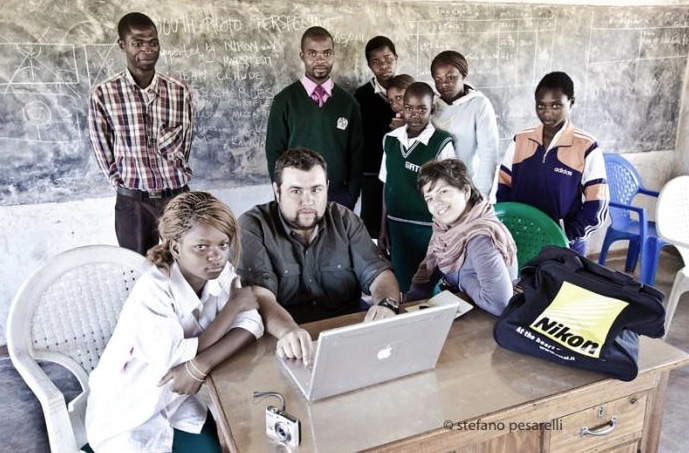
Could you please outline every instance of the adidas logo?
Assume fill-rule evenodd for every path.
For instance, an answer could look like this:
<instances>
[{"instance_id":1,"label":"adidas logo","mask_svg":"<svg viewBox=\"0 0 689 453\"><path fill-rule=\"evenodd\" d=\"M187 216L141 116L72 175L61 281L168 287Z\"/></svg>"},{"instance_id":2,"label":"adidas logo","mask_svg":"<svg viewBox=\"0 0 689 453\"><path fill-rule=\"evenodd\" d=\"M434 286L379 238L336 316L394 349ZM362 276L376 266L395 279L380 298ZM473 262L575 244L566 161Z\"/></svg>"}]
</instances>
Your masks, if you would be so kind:
<instances>
[{"instance_id":1,"label":"adidas logo","mask_svg":"<svg viewBox=\"0 0 689 453\"><path fill-rule=\"evenodd\" d=\"M564 168L556 167L554 170L554 172L560 173L567 176L572 176L573 172Z\"/></svg>"}]
</instances>

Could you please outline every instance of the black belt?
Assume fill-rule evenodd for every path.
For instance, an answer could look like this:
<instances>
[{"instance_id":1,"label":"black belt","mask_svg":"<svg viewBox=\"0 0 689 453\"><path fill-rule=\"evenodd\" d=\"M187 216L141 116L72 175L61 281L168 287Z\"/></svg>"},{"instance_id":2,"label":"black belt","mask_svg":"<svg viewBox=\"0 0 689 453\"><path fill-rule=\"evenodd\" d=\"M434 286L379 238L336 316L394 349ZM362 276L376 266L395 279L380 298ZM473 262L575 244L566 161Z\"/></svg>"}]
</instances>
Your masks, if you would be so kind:
<instances>
[{"instance_id":1,"label":"black belt","mask_svg":"<svg viewBox=\"0 0 689 453\"><path fill-rule=\"evenodd\" d=\"M188 192L189 190L188 186L184 186L180 188L172 189L165 189L158 191L143 191L135 189L130 189L119 185L116 189L117 193L123 196L139 200L152 199L159 199L170 198L184 192Z\"/></svg>"}]
</instances>

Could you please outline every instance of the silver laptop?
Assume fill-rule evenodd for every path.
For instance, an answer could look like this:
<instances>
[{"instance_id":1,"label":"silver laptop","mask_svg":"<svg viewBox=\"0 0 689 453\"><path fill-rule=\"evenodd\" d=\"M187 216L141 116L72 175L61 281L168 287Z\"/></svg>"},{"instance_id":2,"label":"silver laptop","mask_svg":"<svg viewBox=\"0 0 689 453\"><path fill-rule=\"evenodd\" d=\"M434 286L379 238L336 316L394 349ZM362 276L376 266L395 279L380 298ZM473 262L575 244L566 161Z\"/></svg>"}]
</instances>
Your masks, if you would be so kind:
<instances>
[{"instance_id":1,"label":"silver laptop","mask_svg":"<svg viewBox=\"0 0 689 453\"><path fill-rule=\"evenodd\" d=\"M313 401L434 368L452 324L460 307L467 304L448 291L444 291L428 300L424 305L428 307L381 320L322 331L315 346L315 355L311 366L305 366L301 360L278 359L308 401Z\"/></svg>"}]
</instances>

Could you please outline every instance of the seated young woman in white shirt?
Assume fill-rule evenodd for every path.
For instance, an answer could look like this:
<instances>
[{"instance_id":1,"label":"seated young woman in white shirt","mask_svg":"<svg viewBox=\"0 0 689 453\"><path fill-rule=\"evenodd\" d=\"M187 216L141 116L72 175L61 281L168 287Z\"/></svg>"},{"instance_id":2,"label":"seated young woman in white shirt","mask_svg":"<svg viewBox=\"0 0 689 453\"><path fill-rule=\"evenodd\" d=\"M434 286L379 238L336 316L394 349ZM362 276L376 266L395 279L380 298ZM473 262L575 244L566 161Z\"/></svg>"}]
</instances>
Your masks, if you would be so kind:
<instances>
[{"instance_id":1,"label":"seated young woman in white shirt","mask_svg":"<svg viewBox=\"0 0 689 453\"><path fill-rule=\"evenodd\" d=\"M252 287L242 288L233 264L238 258L240 244L236 218L228 207L210 194L202 192L188 192L177 196L167 205L158 225L162 243L150 249L146 257L152 266L140 277L124 305L114 332L97 366L90 376L90 392L86 414L86 428L90 446L97 452L159 452L182 451L221 452L213 421L206 408L195 396L207 375L214 367L263 334L263 326Z\"/></svg>"}]
</instances>

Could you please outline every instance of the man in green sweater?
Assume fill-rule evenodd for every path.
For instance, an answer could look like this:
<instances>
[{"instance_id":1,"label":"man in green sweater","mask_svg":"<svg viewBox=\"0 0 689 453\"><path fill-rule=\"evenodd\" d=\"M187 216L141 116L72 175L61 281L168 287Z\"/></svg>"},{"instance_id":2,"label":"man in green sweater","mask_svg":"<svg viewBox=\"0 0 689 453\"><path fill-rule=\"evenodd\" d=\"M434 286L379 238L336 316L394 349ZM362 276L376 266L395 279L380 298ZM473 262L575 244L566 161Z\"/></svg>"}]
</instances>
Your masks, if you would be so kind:
<instances>
[{"instance_id":1,"label":"man in green sweater","mask_svg":"<svg viewBox=\"0 0 689 453\"><path fill-rule=\"evenodd\" d=\"M266 154L269 173L273 182L275 164L279 156L288 149L299 147L309 148L321 154L327 163L329 176L328 200L337 202L351 209L355 206L362 184L364 144L360 108L355 98L334 83L330 75L334 60L334 47L332 35L324 28L315 26L306 30L302 36L300 58L304 64L305 75L278 93L273 100L268 121L266 144Z\"/></svg>"}]
</instances>

